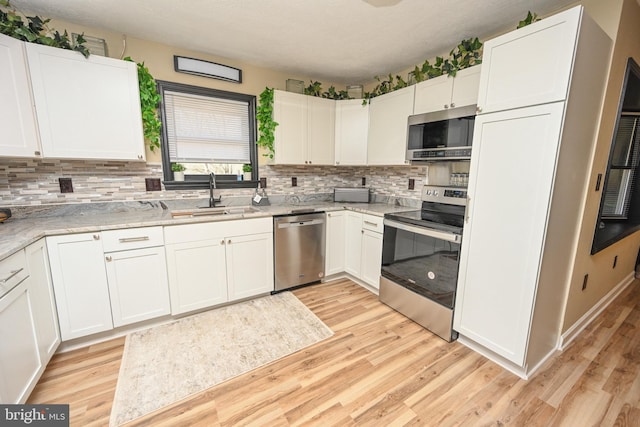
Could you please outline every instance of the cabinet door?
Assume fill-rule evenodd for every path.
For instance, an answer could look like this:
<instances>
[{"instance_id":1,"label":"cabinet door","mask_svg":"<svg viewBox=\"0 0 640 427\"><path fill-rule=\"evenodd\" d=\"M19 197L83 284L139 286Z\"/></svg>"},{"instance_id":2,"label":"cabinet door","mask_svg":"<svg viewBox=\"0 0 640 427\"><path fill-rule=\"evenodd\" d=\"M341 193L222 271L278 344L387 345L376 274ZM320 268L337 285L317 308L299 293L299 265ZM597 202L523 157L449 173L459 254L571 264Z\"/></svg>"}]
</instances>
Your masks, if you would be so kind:
<instances>
[{"instance_id":1,"label":"cabinet door","mask_svg":"<svg viewBox=\"0 0 640 427\"><path fill-rule=\"evenodd\" d=\"M528 108L478 116L475 123L475 136L469 183L470 202L468 206L469 220L465 225L461 254L458 291L453 328L460 333L520 366L524 363L546 225L553 181L564 103L556 103Z\"/></svg>"},{"instance_id":2,"label":"cabinet door","mask_svg":"<svg viewBox=\"0 0 640 427\"><path fill-rule=\"evenodd\" d=\"M483 61L480 82L478 105L480 112L486 113L564 100L567 94L573 61L578 29L583 7L579 6L485 42L483 49Z\"/></svg>"},{"instance_id":3,"label":"cabinet door","mask_svg":"<svg viewBox=\"0 0 640 427\"><path fill-rule=\"evenodd\" d=\"M86 233L61 236L47 237L47 244L61 335L63 341L113 329L110 301L102 248L99 234Z\"/></svg>"},{"instance_id":4,"label":"cabinet door","mask_svg":"<svg viewBox=\"0 0 640 427\"><path fill-rule=\"evenodd\" d=\"M127 160L144 160L145 156L136 63L93 55L87 59L77 52L28 43L26 47L41 140L43 157L64 158Z\"/></svg>"},{"instance_id":5,"label":"cabinet door","mask_svg":"<svg viewBox=\"0 0 640 427\"><path fill-rule=\"evenodd\" d=\"M58 318L55 305L55 301L49 267L49 263L45 241L46 240L42 239L37 242L30 245L25 249L26 257L29 268L30 276L29 276L35 325L37 331L39 351L43 365L46 365L57 349L61 341L58 323Z\"/></svg>"},{"instance_id":6,"label":"cabinet door","mask_svg":"<svg viewBox=\"0 0 640 427\"><path fill-rule=\"evenodd\" d=\"M367 139L369 116L369 105L363 105L361 100L344 100L336 102L336 131L335 135L336 153L336 165L367 165Z\"/></svg>"},{"instance_id":7,"label":"cabinet door","mask_svg":"<svg viewBox=\"0 0 640 427\"><path fill-rule=\"evenodd\" d=\"M171 244L166 246L166 258L171 300L171 313L175 315L227 302L227 282L224 237L193 242Z\"/></svg>"},{"instance_id":8,"label":"cabinet door","mask_svg":"<svg viewBox=\"0 0 640 427\"><path fill-rule=\"evenodd\" d=\"M230 301L236 300L274 291L273 243L273 233L263 233L254 235L226 237L227 274L229 298Z\"/></svg>"},{"instance_id":9,"label":"cabinet door","mask_svg":"<svg viewBox=\"0 0 640 427\"><path fill-rule=\"evenodd\" d=\"M307 129L307 96L288 92L278 91L274 91L274 121L278 123L274 135L275 139L274 144L275 153L274 160L275 164L304 164L306 159Z\"/></svg>"},{"instance_id":10,"label":"cabinet door","mask_svg":"<svg viewBox=\"0 0 640 427\"><path fill-rule=\"evenodd\" d=\"M362 235L362 256L361 279L378 291L379 288L379 281L381 272L382 252L382 234L365 229Z\"/></svg>"},{"instance_id":11,"label":"cabinet door","mask_svg":"<svg viewBox=\"0 0 640 427\"><path fill-rule=\"evenodd\" d=\"M3 134L0 140L0 156L31 157L39 157L40 153L37 124L32 104L31 87L28 78L28 72L23 42L11 37L0 34L0 63L4 65L0 69L0 125Z\"/></svg>"},{"instance_id":12,"label":"cabinet door","mask_svg":"<svg viewBox=\"0 0 640 427\"><path fill-rule=\"evenodd\" d=\"M307 150L307 160L309 164L326 165L335 165L335 109L336 101L332 100L309 96L307 100L308 106L308 127Z\"/></svg>"},{"instance_id":13,"label":"cabinet door","mask_svg":"<svg viewBox=\"0 0 640 427\"><path fill-rule=\"evenodd\" d=\"M165 254L163 247L154 247L127 251L113 252L105 254L106 267L114 326L117 327L165 315L170 313L169 291L166 270Z\"/></svg>"},{"instance_id":14,"label":"cabinet door","mask_svg":"<svg viewBox=\"0 0 640 427\"><path fill-rule=\"evenodd\" d=\"M39 355L35 321L33 315L32 299L29 289L28 279L26 279L6 295L0 299L0 352L0 402L13 404L25 402L35 383L41 370L42 363Z\"/></svg>"},{"instance_id":15,"label":"cabinet door","mask_svg":"<svg viewBox=\"0 0 640 427\"><path fill-rule=\"evenodd\" d=\"M453 86L452 97L450 106L453 108L458 107L462 107L477 104L478 100L478 94L480 82L481 65L475 66L458 71L453 81Z\"/></svg>"},{"instance_id":16,"label":"cabinet door","mask_svg":"<svg viewBox=\"0 0 640 427\"><path fill-rule=\"evenodd\" d=\"M345 271L346 219L346 211L327 212L325 258L326 262L325 267L325 276L336 274Z\"/></svg>"},{"instance_id":17,"label":"cabinet door","mask_svg":"<svg viewBox=\"0 0 640 427\"><path fill-rule=\"evenodd\" d=\"M403 165L409 163L406 159L407 135L407 126L408 117L413 113L414 95L414 87L410 86L372 99L370 104L367 155L367 165Z\"/></svg>"},{"instance_id":18,"label":"cabinet door","mask_svg":"<svg viewBox=\"0 0 640 427\"><path fill-rule=\"evenodd\" d=\"M345 271L350 274L356 277L360 277L361 269L362 233L363 235L362 222L362 214L355 212L347 211L346 215L345 252Z\"/></svg>"},{"instance_id":19,"label":"cabinet door","mask_svg":"<svg viewBox=\"0 0 640 427\"><path fill-rule=\"evenodd\" d=\"M413 114L419 114L443 110L449 108L453 92L454 78L447 75L444 75L421 82L415 85L415 97Z\"/></svg>"}]
</instances>

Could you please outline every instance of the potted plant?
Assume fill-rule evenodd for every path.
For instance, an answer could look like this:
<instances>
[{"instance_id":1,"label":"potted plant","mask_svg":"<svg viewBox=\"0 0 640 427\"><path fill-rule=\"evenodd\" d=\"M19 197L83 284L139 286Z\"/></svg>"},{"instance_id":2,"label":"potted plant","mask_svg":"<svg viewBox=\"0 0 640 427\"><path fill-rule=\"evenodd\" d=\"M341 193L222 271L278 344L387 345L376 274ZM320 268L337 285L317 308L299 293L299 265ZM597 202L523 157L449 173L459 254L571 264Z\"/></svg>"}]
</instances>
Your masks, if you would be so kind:
<instances>
[{"instance_id":1,"label":"potted plant","mask_svg":"<svg viewBox=\"0 0 640 427\"><path fill-rule=\"evenodd\" d=\"M185 166L179 163L172 163L171 168L173 172L174 177L174 181L184 181L184 176Z\"/></svg>"},{"instance_id":2,"label":"potted plant","mask_svg":"<svg viewBox=\"0 0 640 427\"><path fill-rule=\"evenodd\" d=\"M251 181L252 177L252 166L249 164L244 164L242 170L243 168L243 180L246 181Z\"/></svg>"}]
</instances>

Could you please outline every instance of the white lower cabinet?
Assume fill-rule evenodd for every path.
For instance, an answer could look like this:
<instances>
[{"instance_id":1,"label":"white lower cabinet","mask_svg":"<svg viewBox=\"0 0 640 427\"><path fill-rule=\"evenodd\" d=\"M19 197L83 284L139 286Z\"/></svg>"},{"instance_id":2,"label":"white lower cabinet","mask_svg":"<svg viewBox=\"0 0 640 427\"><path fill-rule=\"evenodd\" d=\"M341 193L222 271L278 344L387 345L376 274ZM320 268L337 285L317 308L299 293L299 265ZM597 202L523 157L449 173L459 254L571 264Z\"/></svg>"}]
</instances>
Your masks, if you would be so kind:
<instances>
[{"instance_id":1,"label":"white lower cabinet","mask_svg":"<svg viewBox=\"0 0 640 427\"><path fill-rule=\"evenodd\" d=\"M113 329L110 300L102 244L99 233L84 233L67 235L47 237L47 244L62 339L67 340Z\"/></svg>"},{"instance_id":2,"label":"white lower cabinet","mask_svg":"<svg viewBox=\"0 0 640 427\"><path fill-rule=\"evenodd\" d=\"M329 276L335 274L340 273L345 271L345 243L346 219L347 211L341 211L327 212L326 231L325 258L325 276Z\"/></svg>"},{"instance_id":3,"label":"white lower cabinet","mask_svg":"<svg viewBox=\"0 0 640 427\"><path fill-rule=\"evenodd\" d=\"M0 403L24 403L40 378L48 362L60 343L60 338L52 293L44 240L40 240L0 262L0 289L4 292L9 291L0 300Z\"/></svg>"},{"instance_id":4,"label":"white lower cabinet","mask_svg":"<svg viewBox=\"0 0 640 427\"><path fill-rule=\"evenodd\" d=\"M175 315L269 292L274 290L272 217L253 219L170 226L165 227L165 234L167 266L171 296L171 312Z\"/></svg>"},{"instance_id":5,"label":"white lower cabinet","mask_svg":"<svg viewBox=\"0 0 640 427\"><path fill-rule=\"evenodd\" d=\"M110 231L48 237L47 242L62 338L67 340L109 330L113 328L169 314L169 293L167 280L161 227L145 227Z\"/></svg>"},{"instance_id":6,"label":"white lower cabinet","mask_svg":"<svg viewBox=\"0 0 640 427\"><path fill-rule=\"evenodd\" d=\"M355 277L361 280L375 289L379 289L379 280L381 267L382 251L383 218L377 216L347 211L346 219L345 264L345 271Z\"/></svg>"}]
</instances>

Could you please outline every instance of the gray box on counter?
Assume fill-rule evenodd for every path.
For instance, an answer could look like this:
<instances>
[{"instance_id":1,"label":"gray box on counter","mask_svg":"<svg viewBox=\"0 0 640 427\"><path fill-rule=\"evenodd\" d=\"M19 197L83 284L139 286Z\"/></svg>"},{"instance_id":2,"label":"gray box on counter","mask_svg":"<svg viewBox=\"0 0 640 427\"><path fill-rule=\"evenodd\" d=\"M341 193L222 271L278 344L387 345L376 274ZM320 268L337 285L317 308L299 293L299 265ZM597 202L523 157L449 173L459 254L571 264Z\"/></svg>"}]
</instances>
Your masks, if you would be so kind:
<instances>
[{"instance_id":1,"label":"gray box on counter","mask_svg":"<svg viewBox=\"0 0 640 427\"><path fill-rule=\"evenodd\" d=\"M334 190L334 202L342 202L365 203L370 203L370 189L366 187L335 187Z\"/></svg>"}]
</instances>

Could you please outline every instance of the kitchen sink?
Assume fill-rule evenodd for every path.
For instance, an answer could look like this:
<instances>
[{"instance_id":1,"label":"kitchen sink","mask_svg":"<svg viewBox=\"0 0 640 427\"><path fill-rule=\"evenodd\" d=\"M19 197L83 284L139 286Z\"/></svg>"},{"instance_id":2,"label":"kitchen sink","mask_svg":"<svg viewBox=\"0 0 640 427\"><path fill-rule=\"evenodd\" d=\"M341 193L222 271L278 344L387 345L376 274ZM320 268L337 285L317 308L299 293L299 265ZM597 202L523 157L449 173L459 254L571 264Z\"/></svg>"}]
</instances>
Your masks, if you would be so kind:
<instances>
[{"instance_id":1,"label":"kitchen sink","mask_svg":"<svg viewBox=\"0 0 640 427\"><path fill-rule=\"evenodd\" d=\"M235 215L253 213L260 212L260 210L250 206L240 206L236 207L225 207L203 208L176 210L171 211L172 218L187 217L210 216Z\"/></svg>"}]
</instances>

